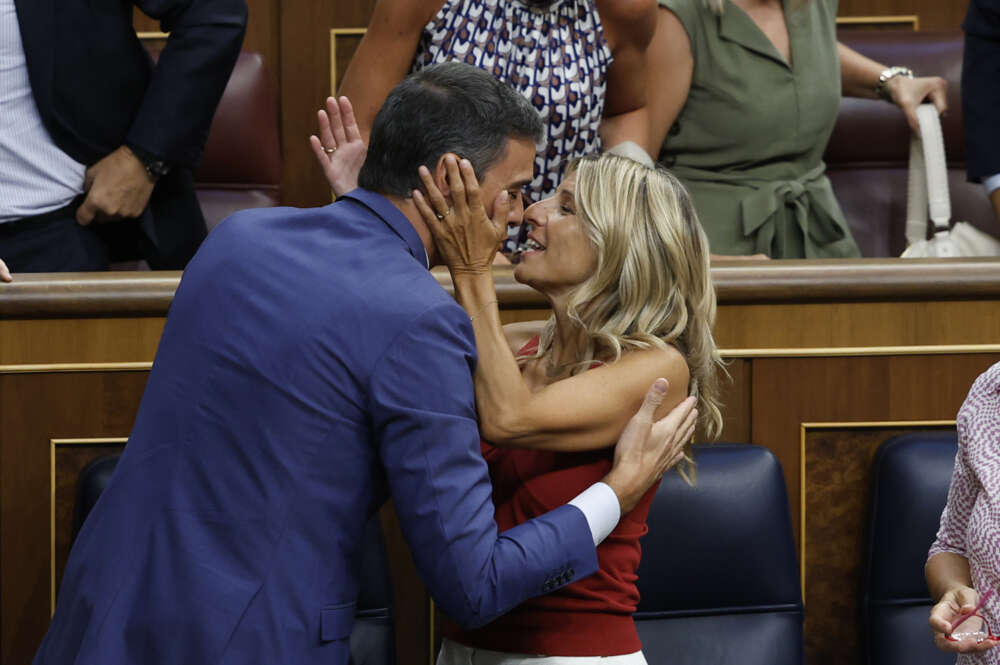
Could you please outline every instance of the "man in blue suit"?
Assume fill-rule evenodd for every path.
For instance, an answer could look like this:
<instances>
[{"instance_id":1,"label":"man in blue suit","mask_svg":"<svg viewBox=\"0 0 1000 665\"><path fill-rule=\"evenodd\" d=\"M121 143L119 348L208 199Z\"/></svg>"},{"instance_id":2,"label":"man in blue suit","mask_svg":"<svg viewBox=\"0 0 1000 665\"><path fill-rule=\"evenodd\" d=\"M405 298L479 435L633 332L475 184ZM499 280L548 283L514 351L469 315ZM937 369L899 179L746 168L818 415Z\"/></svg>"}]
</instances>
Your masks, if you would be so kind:
<instances>
[{"instance_id":1,"label":"man in blue suit","mask_svg":"<svg viewBox=\"0 0 1000 665\"><path fill-rule=\"evenodd\" d=\"M440 178L446 154L456 153L472 161L489 201L530 181L540 120L519 95L476 68L451 63L423 71L396 86L376 120L361 183L376 190L358 189L323 209L259 209L236 214L216 228L189 265L177 291L131 437L112 480L82 529L67 564L55 614L35 664L347 664L362 527L390 494L419 571L441 609L466 626L482 625L529 597L561 587L597 570L595 546L664 471L680 441L689 402L649 430L649 418L662 395L655 388L619 443L612 473L566 506L498 535L476 426L472 379L476 356L470 319L426 270L438 257L409 194L416 185L419 164L435 165Z\"/></svg>"}]
</instances>

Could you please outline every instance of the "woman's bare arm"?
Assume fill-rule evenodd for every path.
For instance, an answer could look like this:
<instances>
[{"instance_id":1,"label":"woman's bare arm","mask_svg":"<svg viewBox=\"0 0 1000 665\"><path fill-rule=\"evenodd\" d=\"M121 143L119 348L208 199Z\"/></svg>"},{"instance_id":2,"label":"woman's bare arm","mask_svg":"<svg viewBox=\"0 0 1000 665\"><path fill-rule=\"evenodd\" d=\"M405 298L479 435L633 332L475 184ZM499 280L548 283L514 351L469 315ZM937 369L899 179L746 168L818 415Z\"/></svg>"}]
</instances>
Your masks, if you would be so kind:
<instances>
[{"instance_id":1,"label":"woman's bare arm","mask_svg":"<svg viewBox=\"0 0 1000 665\"><path fill-rule=\"evenodd\" d=\"M982 652L995 647L997 643L988 640L978 644L965 640L958 642L947 640L945 635L950 633L952 623L963 614L971 612L979 601L979 595L973 586L968 560L963 556L950 552L940 552L929 559L925 567L926 580L932 597L936 604L932 608L929 620L936 646L943 651L962 653Z\"/></svg>"},{"instance_id":2,"label":"woman's bare arm","mask_svg":"<svg viewBox=\"0 0 1000 665\"><path fill-rule=\"evenodd\" d=\"M693 75L694 63L689 35L676 15L668 9L660 8L657 12L656 28L653 39L647 51L650 129L649 143L653 150L652 155L656 158L669 131L686 103Z\"/></svg>"},{"instance_id":3,"label":"woman's bare arm","mask_svg":"<svg viewBox=\"0 0 1000 665\"><path fill-rule=\"evenodd\" d=\"M647 105L647 67L646 50L652 39L655 25L657 3L653 0L598 0L597 5L603 24L606 38L614 56L614 61L608 71L604 116L599 129L605 148L612 148L626 141L631 141L655 157L647 140L649 133L649 119Z\"/></svg>"},{"instance_id":4,"label":"woman's bare arm","mask_svg":"<svg viewBox=\"0 0 1000 665\"><path fill-rule=\"evenodd\" d=\"M378 0L366 32L350 62L340 86L339 94L350 97L364 141L367 142L374 117L392 88L406 76L412 64L415 52L424 27L441 7L443 0Z\"/></svg>"},{"instance_id":5,"label":"woman's bare arm","mask_svg":"<svg viewBox=\"0 0 1000 665\"><path fill-rule=\"evenodd\" d=\"M920 132L916 116L916 107L926 100L934 104L940 113L947 111L947 82L941 77L920 77L911 79L903 76L897 76L889 80L887 88L892 100L903 112L913 132ZM877 99L876 89L881 72L885 70L885 66L851 49L845 45L838 43L838 53L841 67L842 93L846 96Z\"/></svg>"},{"instance_id":6,"label":"woman's bare arm","mask_svg":"<svg viewBox=\"0 0 1000 665\"><path fill-rule=\"evenodd\" d=\"M666 377L670 384L669 391L656 417L661 417L687 396L689 377L687 365L681 354L674 348L631 351L614 363L597 367L554 382L532 393L526 384L500 326L499 312L494 305L486 305L484 311L473 319L479 360L475 377L475 387L481 431L485 439L496 445L555 450L585 450L609 447L621 433L630 416L640 405L648 385L658 377ZM478 311L488 289L484 281L479 287L460 277L456 283L457 298L468 311Z\"/></svg>"}]
</instances>

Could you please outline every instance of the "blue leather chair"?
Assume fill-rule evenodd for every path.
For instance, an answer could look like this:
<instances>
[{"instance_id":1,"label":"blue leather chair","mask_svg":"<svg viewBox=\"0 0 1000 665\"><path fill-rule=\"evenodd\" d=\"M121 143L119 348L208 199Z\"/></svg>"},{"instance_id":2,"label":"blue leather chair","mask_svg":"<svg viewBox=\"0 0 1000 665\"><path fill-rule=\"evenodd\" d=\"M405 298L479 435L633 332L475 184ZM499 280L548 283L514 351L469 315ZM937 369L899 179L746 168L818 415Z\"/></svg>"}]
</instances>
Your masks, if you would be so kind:
<instances>
[{"instance_id":1,"label":"blue leather chair","mask_svg":"<svg viewBox=\"0 0 1000 665\"><path fill-rule=\"evenodd\" d=\"M648 518L650 532L642 541L643 550L638 582L641 598L635 620L649 665L800 665L803 661L803 607L787 492L780 463L767 448L745 444L712 444L693 447L697 468L697 486L689 487L677 473L668 473L659 487Z\"/></svg>"},{"instance_id":2,"label":"blue leather chair","mask_svg":"<svg viewBox=\"0 0 1000 665\"><path fill-rule=\"evenodd\" d=\"M953 665L956 656L936 650L927 623L932 602L925 583L924 566L928 550L936 535L942 510L945 505L957 448L956 431L910 433L890 438L880 445L873 462L871 503L862 613L866 648L866 661L871 665L909 665L915 663L930 665Z\"/></svg>"},{"instance_id":3,"label":"blue leather chair","mask_svg":"<svg viewBox=\"0 0 1000 665\"><path fill-rule=\"evenodd\" d=\"M392 608L394 597L387 556L379 518L377 513L368 523L363 538L360 576L361 582L356 608L355 623L350 639L352 665L395 665L395 637ZM73 539L110 480L119 458L117 454L98 458L89 463L80 474L74 508Z\"/></svg>"}]
</instances>

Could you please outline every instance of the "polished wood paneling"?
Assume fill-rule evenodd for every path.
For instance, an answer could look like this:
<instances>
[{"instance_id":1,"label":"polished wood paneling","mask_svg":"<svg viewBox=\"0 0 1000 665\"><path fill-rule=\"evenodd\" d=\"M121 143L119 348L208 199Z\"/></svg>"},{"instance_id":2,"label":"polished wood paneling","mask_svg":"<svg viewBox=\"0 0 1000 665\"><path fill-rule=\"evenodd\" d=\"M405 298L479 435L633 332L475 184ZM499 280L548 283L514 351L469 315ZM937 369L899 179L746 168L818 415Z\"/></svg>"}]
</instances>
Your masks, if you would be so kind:
<instances>
[{"instance_id":1,"label":"polished wood paneling","mask_svg":"<svg viewBox=\"0 0 1000 665\"><path fill-rule=\"evenodd\" d=\"M774 450L784 467L797 533L799 518L801 429L804 423L952 420L974 379L1000 358L999 351L987 354L761 358L753 359L752 398L753 407L751 441Z\"/></svg>"},{"instance_id":2,"label":"polished wood paneling","mask_svg":"<svg viewBox=\"0 0 1000 665\"><path fill-rule=\"evenodd\" d=\"M8 373L0 371L0 475L0 660L6 663L29 663L47 627L53 590L50 581L52 543L50 529L53 493L50 481L52 465L51 439L111 437L127 436L145 384L146 371L88 371L49 373ZM68 493L64 487L55 510L60 524L66 523ZM69 538L64 532L57 540L64 546ZM65 475L60 475L60 483L68 482Z\"/></svg>"},{"instance_id":3,"label":"polished wood paneling","mask_svg":"<svg viewBox=\"0 0 1000 665\"><path fill-rule=\"evenodd\" d=\"M0 321L0 366L30 364L134 362L149 362L153 358L165 321L162 316L142 318L91 318L38 320L28 319Z\"/></svg>"},{"instance_id":4,"label":"polished wood paneling","mask_svg":"<svg viewBox=\"0 0 1000 665\"><path fill-rule=\"evenodd\" d=\"M720 307L716 328L716 340L720 348L728 350L749 349L791 349L936 345L946 338L953 345L1000 344L1000 317L983 316L985 310L998 305L999 299L986 302L963 300L959 301L785 304Z\"/></svg>"},{"instance_id":5,"label":"polished wood paneling","mask_svg":"<svg viewBox=\"0 0 1000 665\"><path fill-rule=\"evenodd\" d=\"M753 362L748 359L739 358L727 360L727 371L730 376L722 381L722 400L723 430L719 438L723 441L736 442L747 442L751 440L752 406L752 393L751 388L752 382ZM700 431L696 438L701 441L706 439Z\"/></svg>"},{"instance_id":6,"label":"polished wood paneling","mask_svg":"<svg viewBox=\"0 0 1000 665\"><path fill-rule=\"evenodd\" d=\"M873 16L896 15L919 15L921 30L946 31L959 30L970 0L955 0L944 2L937 0L839 0L838 16Z\"/></svg>"},{"instance_id":7,"label":"polished wood paneling","mask_svg":"<svg viewBox=\"0 0 1000 665\"><path fill-rule=\"evenodd\" d=\"M280 15L282 134L285 164L282 179L283 197L286 203L297 206L323 205L330 202L330 190L316 164L307 141L308 136L316 131L316 114L330 94L330 28L365 28L376 0L358 0L353 2L285 2L281 4Z\"/></svg>"}]
</instances>

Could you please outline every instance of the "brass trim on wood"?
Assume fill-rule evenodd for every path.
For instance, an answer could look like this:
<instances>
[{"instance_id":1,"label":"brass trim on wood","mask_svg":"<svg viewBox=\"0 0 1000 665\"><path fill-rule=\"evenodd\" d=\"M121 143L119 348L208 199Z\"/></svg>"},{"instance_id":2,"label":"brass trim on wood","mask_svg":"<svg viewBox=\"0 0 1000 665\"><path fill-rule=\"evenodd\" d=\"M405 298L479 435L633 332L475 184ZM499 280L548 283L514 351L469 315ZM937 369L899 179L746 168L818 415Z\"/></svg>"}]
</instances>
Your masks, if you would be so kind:
<instances>
[{"instance_id":1,"label":"brass trim on wood","mask_svg":"<svg viewBox=\"0 0 1000 665\"><path fill-rule=\"evenodd\" d=\"M56 453L56 448L60 446L89 445L93 446L127 442L127 437L96 437L94 438L66 438L50 439L49 443L50 465L50 546L49 550L50 556L50 617L54 614L56 601L56 564L55 560L56 538Z\"/></svg>"},{"instance_id":2,"label":"brass trim on wood","mask_svg":"<svg viewBox=\"0 0 1000 665\"><path fill-rule=\"evenodd\" d=\"M804 606L806 601L806 552L807 548L806 525L806 494L807 490L806 475L806 439L808 430L827 429L861 429L923 427L941 427L954 426L957 422L953 420L911 420L889 421L865 421L851 422L847 421L805 422L800 422L800 490L799 494L800 526L800 585Z\"/></svg>"},{"instance_id":3,"label":"brass trim on wood","mask_svg":"<svg viewBox=\"0 0 1000 665\"><path fill-rule=\"evenodd\" d=\"M337 74L336 67L337 43L336 41L338 37L364 35L366 32L366 28L332 28L330 32L330 95L337 95Z\"/></svg>"},{"instance_id":4,"label":"brass trim on wood","mask_svg":"<svg viewBox=\"0 0 1000 665\"><path fill-rule=\"evenodd\" d=\"M436 661L435 647L436 635L435 631L436 609L434 601L428 591L428 628L429 632L428 651L428 665L433 665Z\"/></svg>"},{"instance_id":5,"label":"brass trim on wood","mask_svg":"<svg viewBox=\"0 0 1000 665\"><path fill-rule=\"evenodd\" d=\"M1000 344L944 345L881 346L863 347L813 347L799 348L795 347L748 349L718 349L723 358L762 358L827 357L864 356L951 355L986 353L1000 353Z\"/></svg>"},{"instance_id":6,"label":"brass trim on wood","mask_svg":"<svg viewBox=\"0 0 1000 665\"><path fill-rule=\"evenodd\" d=\"M836 22L838 26L845 25L851 26L858 25L876 25L880 26L909 24L913 31L919 31L919 15L882 15L880 16L853 16L837 17Z\"/></svg>"},{"instance_id":7,"label":"brass trim on wood","mask_svg":"<svg viewBox=\"0 0 1000 665\"><path fill-rule=\"evenodd\" d=\"M50 373L90 372L95 371L135 371L150 370L153 363L149 361L140 361L138 362L76 363L35 364L15 365L0 365L0 374Z\"/></svg>"}]
</instances>

